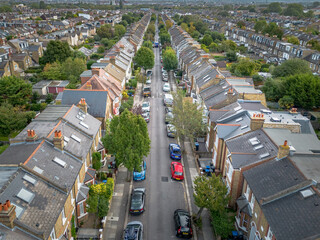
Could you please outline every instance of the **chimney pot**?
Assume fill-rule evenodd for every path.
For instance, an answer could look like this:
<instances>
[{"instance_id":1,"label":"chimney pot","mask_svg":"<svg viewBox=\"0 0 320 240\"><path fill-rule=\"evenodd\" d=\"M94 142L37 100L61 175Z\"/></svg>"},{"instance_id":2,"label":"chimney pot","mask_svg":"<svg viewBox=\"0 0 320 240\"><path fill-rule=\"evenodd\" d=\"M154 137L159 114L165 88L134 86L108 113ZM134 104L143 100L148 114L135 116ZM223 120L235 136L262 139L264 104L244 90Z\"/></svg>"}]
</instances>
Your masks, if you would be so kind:
<instances>
[{"instance_id":1,"label":"chimney pot","mask_svg":"<svg viewBox=\"0 0 320 240\"><path fill-rule=\"evenodd\" d=\"M28 136L30 137L31 135L31 130L29 128L27 131Z\"/></svg>"},{"instance_id":2,"label":"chimney pot","mask_svg":"<svg viewBox=\"0 0 320 240\"><path fill-rule=\"evenodd\" d=\"M0 203L0 212L1 212L3 207L2 203Z\"/></svg>"},{"instance_id":3,"label":"chimney pot","mask_svg":"<svg viewBox=\"0 0 320 240\"><path fill-rule=\"evenodd\" d=\"M287 140L284 141L284 146L287 146Z\"/></svg>"},{"instance_id":4,"label":"chimney pot","mask_svg":"<svg viewBox=\"0 0 320 240\"><path fill-rule=\"evenodd\" d=\"M3 207L4 211L8 211L8 207L7 204L4 204Z\"/></svg>"},{"instance_id":5,"label":"chimney pot","mask_svg":"<svg viewBox=\"0 0 320 240\"><path fill-rule=\"evenodd\" d=\"M10 200L6 200L6 203L9 208L11 205Z\"/></svg>"}]
</instances>

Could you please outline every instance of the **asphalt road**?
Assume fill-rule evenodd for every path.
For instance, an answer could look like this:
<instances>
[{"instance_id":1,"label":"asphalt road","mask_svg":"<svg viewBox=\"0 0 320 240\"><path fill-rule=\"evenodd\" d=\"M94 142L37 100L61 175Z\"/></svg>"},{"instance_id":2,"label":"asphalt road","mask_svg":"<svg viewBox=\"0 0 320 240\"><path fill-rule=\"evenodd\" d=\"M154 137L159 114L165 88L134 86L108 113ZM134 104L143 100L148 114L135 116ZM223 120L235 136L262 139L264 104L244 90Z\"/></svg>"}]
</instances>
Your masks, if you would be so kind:
<instances>
[{"instance_id":1,"label":"asphalt road","mask_svg":"<svg viewBox=\"0 0 320 240\"><path fill-rule=\"evenodd\" d=\"M155 58L155 65L153 69L152 82L151 86L152 96L146 100L151 102L150 122L148 124L149 135L151 140L151 148L149 156L147 158L147 171L146 180L139 182L133 182L133 188L142 187L146 187L146 199L145 212L138 216L128 216L128 222L137 220L142 222L144 226L144 239L149 240L163 240L176 239L174 226L173 213L177 208L188 209L187 201L184 182L180 182L171 180L170 167L171 160L169 156L169 152L168 148L169 144L177 140L168 138L166 134L166 126L164 120L165 112L163 102L163 93L162 89L163 83L161 73L160 52L159 48L154 48Z\"/></svg>"}]
</instances>

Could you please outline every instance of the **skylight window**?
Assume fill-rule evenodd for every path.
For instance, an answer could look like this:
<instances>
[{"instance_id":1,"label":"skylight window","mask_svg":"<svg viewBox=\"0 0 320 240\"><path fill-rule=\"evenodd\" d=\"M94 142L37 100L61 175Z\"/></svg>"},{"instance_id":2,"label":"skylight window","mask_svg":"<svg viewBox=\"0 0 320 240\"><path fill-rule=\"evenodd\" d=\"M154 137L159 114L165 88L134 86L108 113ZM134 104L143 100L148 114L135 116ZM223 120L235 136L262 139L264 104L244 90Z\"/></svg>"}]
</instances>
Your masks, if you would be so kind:
<instances>
[{"instance_id":1,"label":"skylight window","mask_svg":"<svg viewBox=\"0 0 320 240\"><path fill-rule=\"evenodd\" d=\"M81 116L79 115L78 115L75 117L82 121L85 119Z\"/></svg>"},{"instance_id":2,"label":"skylight window","mask_svg":"<svg viewBox=\"0 0 320 240\"><path fill-rule=\"evenodd\" d=\"M70 139L71 138L69 138L65 136L64 137L64 141L68 143Z\"/></svg>"},{"instance_id":3,"label":"skylight window","mask_svg":"<svg viewBox=\"0 0 320 240\"><path fill-rule=\"evenodd\" d=\"M265 158L271 155L269 154L271 153L267 152L265 153L264 153L259 156L261 160L262 159Z\"/></svg>"},{"instance_id":4,"label":"skylight window","mask_svg":"<svg viewBox=\"0 0 320 240\"><path fill-rule=\"evenodd\" d=\"M23 188L22 188L17 195L17 197L26 202L29 203L33 200L34 196L34 193L31 192Z\"/></svg>"},{"instance_id":5,"label":"skylight window","mask_svg":"<svg viewBox=\"0 0 320 240\"><path fill-rule=\"evenodd\" d=\"M44 171L40 168L36 166L33 168L34 171L40 174L44 173L42 172Z\"/></svg>"},{"instance_id":6,"label":"skylight window","mask_svg":"<svg viewBox=\"0 0 320 240\"><path fill-rule=\"evenodd\" d=\"M81 120L80 125L81 125L86 128L89 129L89 126L82 121Z\"/></svg>"},{"instance_id":7,"label":"skylight window","mask_svg":"<svg viewBox=\"0 0 320 240\"><path fill-rule=\"evenodd\" d=\"M73 134L72 133L71 138L79 143L81 142L81 139Z\"/></svg>"},{"instance_id":8,"label":"skylight window","mask_svg":"<svg viewBox=\"0 0 320 240\"><path fill-rule=\"evenodd\" d=\"M239 122L243 120L243 118L241 117L237 119L236 118L235 122Z\"/></svg>"},{"instance_id":9,"label":"skylight window","mask_svg":"<svg viewBox=\"0 0 320 240\"><path fill-rule=\"evenodd\" d=\"M254 146L259 144L261 142L256 138L258 137L254 137L254 138L249 139L250 143Z\"/></svg>"},{"instance_id":10,"label":"skylight window","mask_svg":"<svg viewBox=\"0 0 320 240\"><path fill-rule=\"evenodd\" d=\"M302 191L300 191L300 192L304 198L306 198L312 196L314 193L314 191L310 188Z\"/></svg>"},{"instance_id":11,"label":"skylight window","mask_svg":"<svg viewBox=\"0 0 320 240\"><path fill-rule=\"evenodd\" d=\"M16 212L16 216L19 220L19 218L24 211L24 208L21 207L13 203L10 203L16 207L15 212Z\"/></svg>"},{"instance_id":12,"label":"skylight window","mask_svg":"<svg viewBox=\"0 0 320 240\"><path fill-rule=\"evenodd\" d=\"M23 177L23 179L30 183L34 185L36 183L36 179L33 178L27 174L26 173Z\"/></svg>"},{"instance_id":13,"label":"skylight window","mask_svg":"<svg viewBox=\"0 0 320 240\"><path fill-rule=\"evenodd\" d=\"M238 111L242 109L242 108L243 107L239 106L235 108L234 107L234 111Z\"/></svg>"},{"instance_id":14,"label":"skylight window","mask_svg":"<svg viewBox=\"0 0 320 240\"><path fill-rule=\"evenodd\" d=\"M255 147L254 146L254 150L258 150L264 147L263 145L259 145Z\"/></svg>"},{"instance_id":15,"label":"skylight window","mask_svg":"<svg viewBox=\"0 0 320 240\"><path fill-rule=\"evenodd\" d=\"M249 127L247 126L249 125L245 125L240 128L242 130Z\"/></svg>"},{"instance_id":16,"label":"skylight window","mask_svg":"<svg viewBox=\"0 0 320 240\"><path fill-rule=\"evenodd\" d=\"M64 168L65 168L67 164L66 163L66 162L62 160L57 157L54 157L53 162L54 162L63 167Z\"/></svg>"}]
</instances>

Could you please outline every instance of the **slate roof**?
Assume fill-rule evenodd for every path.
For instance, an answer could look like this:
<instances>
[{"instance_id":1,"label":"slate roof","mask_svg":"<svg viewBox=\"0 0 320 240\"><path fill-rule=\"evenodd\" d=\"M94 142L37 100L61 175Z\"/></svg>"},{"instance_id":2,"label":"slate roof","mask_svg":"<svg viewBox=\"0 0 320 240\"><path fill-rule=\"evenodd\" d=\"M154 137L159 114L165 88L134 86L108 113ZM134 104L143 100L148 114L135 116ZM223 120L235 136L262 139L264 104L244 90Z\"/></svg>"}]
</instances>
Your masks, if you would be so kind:
<instances>
[{"instance_id":1,"label":"slate roof","mask_svg":"<svg viewBox=\"0 0 320 240\"><path fill-rule=\"evenodd\" d=\"M68 122L78 129L87 134L94 137L98 134L100 127L102 123L94 117L89 114L86 114L83 120L82 120L77 117L81 111L81 113L83 113L78 107L74 106L70 109L70 110L63 118L63 120ZM87 128L81 124L79 123L82 122L89 126L89 128Z\"/></svg>"},{"instance_id":2,"label":"slate roof","mask_svg":"<svg viewBox=\"0 0 320 240\"><path fill-rule=\"evenodd\" d=\"M30 240L39 239L35 237L37 236L32 235L29 233L27 233L22 230L18 228L10 229L7 227L1 224L0 225L0 235L2 238L3 236L5 240L18 240L16 239Z\"/></svg>"},{"instance_id":3,"label":"slate roof","mask_svg":"<svg viewBox=\"0 0 320 240\"><path fill-rule=\"evenodd\" d=\"M40 144L40 140L36 142L30 142L14 143L9 146L0 156L0 165L14 165L18 166L20 163L24 163Z\"/></svg>"},{"instance_id":4,"label":"slate roof","mask_svg":"<svg viewBox=\"0 0 320 240\"><path fill-rule=\"evenodd\" d=\"M48 183L20 168L12 177L9 184L6 185L5 190L3 187L0 191L0 202L4 202L8 199L15 205L22 209L21 214L16 210L18 220L17 223L20 222L33 232L39 232L44 233L45 238L48 238L59 216L67 198L67 194ZM16 195L23 189L33 194L30 202L29 203L21 199ZM25 175L37 181L33 184L23 179Z\"/></svg>"},{"instance_id":5,"label":"slate roof","mask_svg":"<svg viewBox=\"0 0 320 240\"><path fill-rule=\"evenodd\" d=\"M76 203L78 203L86 199L89 191L89 187L88 187L84 184L82 184L78 192L76 199Z\"/></svg>"},{"instance_id":6,"label":"slate roof","mask_svg":"<svg viewBox=\"0 0 320 240\"><path fill-rule=\"evenodd\" d=\"M260 130L253 131L229 140L226 143L228 149L231 154L232 160L232 164L233 168L237 168L237 169L268 159L276 157L278 148L268 137L263 130L259 129ZM258 144L252 145L249 140L255 138L260 142ZM271 155L264 157L259 156L265 153L269 153ZM260 149L255 149L258 145Z\"/></svg>"},{"instance_id":7,"label":"slate roof","mask_svg":"<svg viewBox=\"0 0 320 240\"><path fill-rule=\"evenodd\" d=\"M318 138L315 135L311 134L303 134L293 133L289 130L288 129L264 128L264 130L269 137L278 145L279 145L283 144L286 139L288 141L288 145L294 147L295 151L298 153L313 153L313 151L320 151L320 142Z\"/></svg>"},{"instance_id":8,"label":"slate roof","mask_svg":"<svg viewBox=\"0 0 320 240\"><path fill-rule=\"evenodd\" d=\"M96 172L96 170L91 168L88 168L86 173L85 176L84 183L88 183L86 182L93 180L95 176Z\"/></svg>"},{"instance_id":9,"label":"slate roof","mask_svg":"<svg viewBox=\"0 0 320 240\"><path fill-rule=\"evenodd\" d=\"M297 154L297 153L290 157L290 158L295 164L305 177L309 179L312 179L320 183L320 154Z\"/></svg>"},{"instance_id":10,"label":"slate roof","mask_svg":"<svg viewBox=\"0 0 320 240\"><path fill-rule=\"evenodd\" d=\"M64 90L62 98L62 104L69 105L76 105L80 102L81 98L85 98L85 100L88 106L88 113L94 117L98 117L105 118L107 109L106 109L108 97L108 93L107 91L89 90Z\"/></svg>"},{"instance_id":11,"label":"slate roof","mask_svg":"<svg viewBox=\"0 0 320 240\"><path fill-rule=\"evenodd\" d=\"M54 148L52 144L46 141L44 141L41 145L39 149L34 153L24 165L31 169L35 170L35 169L39 168L43 170L42 175L49 179L52 182L63 188L70 190L74 184L82 166L82 161L71 156L71 155ZM56 157L65 162L67 166L63 167L52 160Z\"/></svg>"},{"instance_id":12,"label":"slate roof","mask_svg":"<svg viewBox=\"0 0 320 240\"><path fill-rule=\"evenodd\" d=\"M6 185L8 181L12 176L13 175L17 172L18 168L16 167L4 167L0 166L0 189L5 185Z\"/></svg>"}]
</instances>

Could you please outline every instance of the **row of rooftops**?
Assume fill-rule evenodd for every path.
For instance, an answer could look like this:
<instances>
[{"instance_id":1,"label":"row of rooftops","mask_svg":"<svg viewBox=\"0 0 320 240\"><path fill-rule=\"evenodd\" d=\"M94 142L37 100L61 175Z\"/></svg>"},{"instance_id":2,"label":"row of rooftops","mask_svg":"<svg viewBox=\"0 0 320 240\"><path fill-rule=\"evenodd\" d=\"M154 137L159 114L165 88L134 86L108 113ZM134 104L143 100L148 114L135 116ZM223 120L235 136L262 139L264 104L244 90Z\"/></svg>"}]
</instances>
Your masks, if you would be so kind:
<instances>
[{"instance_id":1,"label":"row of rooftops","mask_svg":"<svg viewBox=\"0 0 320 240\"><path fill-rule=\"evenodd\" d=\"M199 93L205 105L209 111L209 124L214 124L217 137L224 140L233 169L241 169L250 168L243 175L260 205L265 216L276 239L303 239L314 236L319 236L320 208L318 207L320 202L319 192L320 152L320 142L315 134L309 119L303 116L294 109L289 112L274 112L270 110L259 100L247 100L239 99L221 107L217 104L230 96L236 96L245 93L262 94L260 90L254 89L252 79L219 76L222 72L218 70L212 71L205 57L201 57L201 50L197 49L193 39L179 27L174 25L169 31L172 37L172 42L176 49L180 65L187 64L187 72L194 78L200 89ZM252 216L253 212L246 197L242 196L237 200L239 211L245 211ZM288 154L279 160L279 146L283 144L286 139L288 144ZM207 86L203 83L209 80L210 71L217 75L215 83L201 90L201 86ZM204 141L202 145L207 145ZM255 167L250 167L259 164Z\"/></svg>"}]
</instances>

